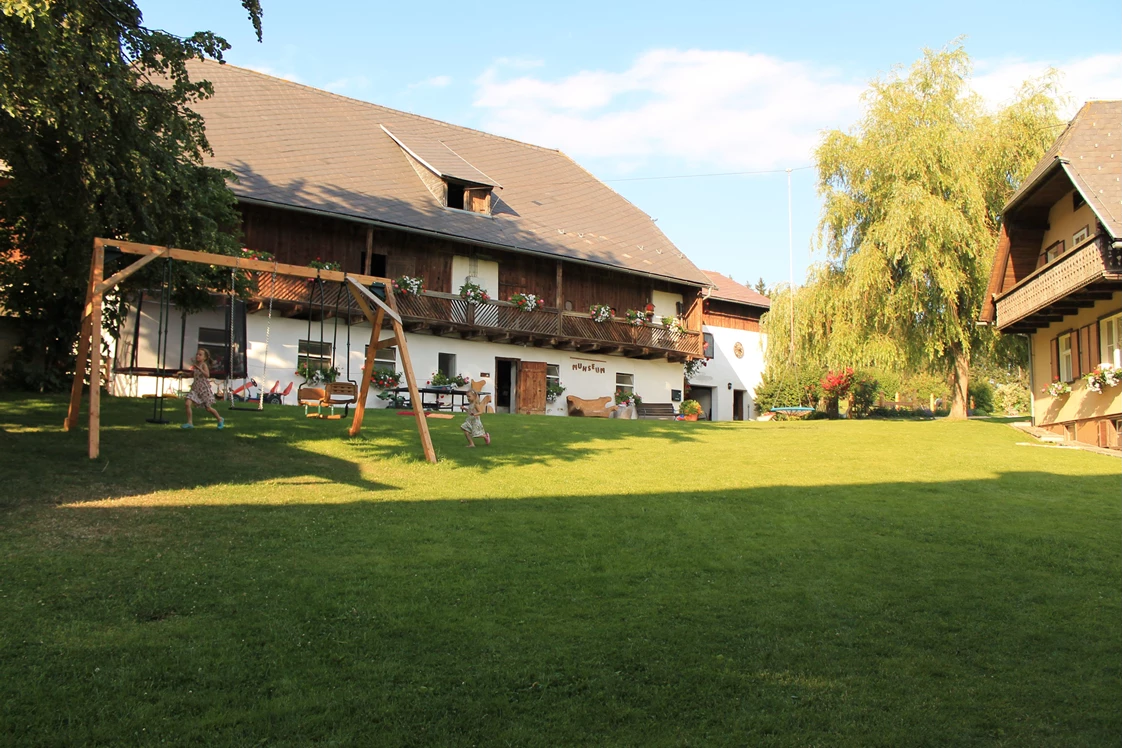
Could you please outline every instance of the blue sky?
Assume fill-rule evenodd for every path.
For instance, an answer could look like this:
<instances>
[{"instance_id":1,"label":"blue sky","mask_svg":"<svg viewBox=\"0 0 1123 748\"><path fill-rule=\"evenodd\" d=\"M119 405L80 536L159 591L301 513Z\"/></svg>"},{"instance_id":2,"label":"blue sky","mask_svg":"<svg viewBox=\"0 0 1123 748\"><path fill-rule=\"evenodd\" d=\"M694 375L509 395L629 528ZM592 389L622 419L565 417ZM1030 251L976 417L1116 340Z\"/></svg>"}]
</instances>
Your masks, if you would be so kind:
<instances>
[{"instance_id":1,"label":"blue sky","mask_svg":"<svg viewBox=\"0 0 1123 748\"><path fill-rule=\"evenodd\" d=\"M1037 2L845 3L593 3L507 5L422 4L264 0L264 41L258 44L238 0L138 1L148 25L183 35L208 28L231 42L228 62L356 98L562 150L657 220L660 227L697 265L746 281L784 282L789 278L787 168L791 168L795 276L798 284L811 261L819 209L813 169L811 152L824 130L850 127L860 113L859 96L871 79L917 59L924 47L939 48L961 36L975 63L975 88L989 101L1000 104L1025 79L1057 67L1074 106L1089 98L1119 98L1123 93L1120 30L1123 18L1120 2L1041 3ZM767 172L735 176L650 179L646 178L730 172Z\"/></svg>"}]
</instances>

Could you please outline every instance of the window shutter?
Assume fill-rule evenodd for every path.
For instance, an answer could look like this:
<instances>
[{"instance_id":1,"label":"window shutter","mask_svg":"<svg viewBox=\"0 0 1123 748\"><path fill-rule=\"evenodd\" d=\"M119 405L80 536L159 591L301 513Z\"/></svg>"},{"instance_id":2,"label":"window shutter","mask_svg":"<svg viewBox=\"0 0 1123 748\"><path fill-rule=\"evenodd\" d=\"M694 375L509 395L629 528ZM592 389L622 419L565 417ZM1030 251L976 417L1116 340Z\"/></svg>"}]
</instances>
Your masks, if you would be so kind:
<instances>
[{"instance_id":1,"label":"window shutter","mask_svg":"<svg viewBox=\"0 0 1123 748\"><path fill-rule=\"evenodd\" d=\"M1090 332L1089 338L1090 346L1090 353L1089 357L1094 367L1102 362L1102 352L1100 346L1100 339L1099 332L1100 324L1097 322L1089 326Z\"/></svg>"},{"instance_id":2,"label":"window shutter","mask_svg":"<svg viewBox=\"0 0 1123 748\"><path fill-rule=\"evenodd\" d=\"M1092 348L1092 325L1087 325L1080 328L1080 374L1086 374L1093 370L1096 366L1094 351Z\"/></svg>"},{"instance_id":3,"label":"window shutter","mask_svg":"<svg viewBox=\"0 0 1123 748\"><path fill-rule=\"evenodd\" d=\"M1073 382L1082 375L1080 360L1081 349L1080 344L1080 332L1077 328L1070 333L1071 360L1072 378Z\"/></svg>"},{"instance_id":4,"label":"window shutter","mask_svg":"<svg viewBox=\"0 0 1123 748\"><path fill-rule=\"evenodd\" d=\"M1051 381L1055 381L1059 379L1059 338L1054 338L1050 343L1050 354L1051 376Z\"/></svg>"}]
</instances>

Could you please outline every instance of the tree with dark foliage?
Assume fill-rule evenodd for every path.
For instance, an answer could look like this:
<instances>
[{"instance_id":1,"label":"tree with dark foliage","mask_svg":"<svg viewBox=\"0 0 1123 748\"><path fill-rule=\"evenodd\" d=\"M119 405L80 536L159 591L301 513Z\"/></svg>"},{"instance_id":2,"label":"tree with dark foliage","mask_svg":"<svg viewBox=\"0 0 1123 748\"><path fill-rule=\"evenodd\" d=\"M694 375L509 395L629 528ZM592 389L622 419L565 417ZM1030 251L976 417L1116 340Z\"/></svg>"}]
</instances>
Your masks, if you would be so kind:
<instances>
[{"instance_id":1,"label":"tree with dark foliage","mask_svg":"<svg viewBox=\"0 0 1123 748\"><path fill-rule=\"evenodd\" d=\"M185 63L194 58L221 59L229 44L211 32L199 32L185 38L143 26L141 12L132 0L0 0L0 213L0 308L18 321L20 340L4 373L7 385L46 391L65 389L74 365L74 348L88 277L93 237L99 236L231 254L239 249L235 200L225 181L231 175L202 165L208 149L202 119L189 107L214 92L208 82L189 80ZM186 308L206 303L205 288L221 280L206 268L183 268L177 301ZM261 40L261 10L258 0L241 0ZM107 329L117 329L123 294L107 313ZM136 275L133 288L152 281L152 267Z\"/></svg>"}]
</instances>

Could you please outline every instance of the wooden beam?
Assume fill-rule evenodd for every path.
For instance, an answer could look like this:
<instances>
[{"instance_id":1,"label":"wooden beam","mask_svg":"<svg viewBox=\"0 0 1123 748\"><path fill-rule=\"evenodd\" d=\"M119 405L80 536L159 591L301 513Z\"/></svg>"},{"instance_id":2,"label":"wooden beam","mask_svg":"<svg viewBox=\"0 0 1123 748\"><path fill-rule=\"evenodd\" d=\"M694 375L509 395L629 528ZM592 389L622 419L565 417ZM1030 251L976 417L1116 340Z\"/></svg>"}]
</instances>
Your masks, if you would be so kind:
<instances>
[{"instance_id":1,"label":"wooden beam","mask_svg":"<svg viewBox=\"0 0 1123 748\"><path fill-rule=\"evenodd\" d=\"M563 308L564 301L563 288L563 267L562 262L560 259L556 261L556 291L555 308L559 310Z\"/></svg>"},{"instance_id":2,"label":"wooden beam","mask_svg":"<svg viewBox=\"0 0 1123 748\"><path fill-rule=\"evenodd\" d=\"M372 263L373 233L373 226L368 225L366 235L366 251L364 265L362 271L364 274L369 276Z\"/></svg>"},{"instance_id":3,"label":"wooden beam","mask_svg":"<svg viewBox=\"0 0 1123 748\"><path fill-rule=\"evenodd\" d=\"M402 342L399 347L404 375L407 381L407 387L410 394L411 406L415 416L424 454L427 461L434 464L437 460L428 427L427 418L422 406L422 402L407 345L405 345L405 334L399 320L392 320L392 327L396 338Z\"/></svg>"},{"instance_id":4,"label":"wooden beam","mask_svg":"<svg viewBox=\"0 0 1123 748\"><path fill-rule=\"evenodd\" d=\"M91 276L92 293L91 297L90 342L90 390L88 448L89 459L96 459L100 452L100 393L101 359L102 307L103 294L97 289L103 280L104 264L104 246L100 240L95 239L92 259Z\"/></svg>"},{"instance_id":5,"label":"wooden beam","mask_svg":"<svg viewBox=\"0 0 1123 748\"><path fill-rule=\"evenodd\" d=\"M348 432L350 436L354 437L361 431L365 410L376 353L380 344L381 321L384 313L380 308L375 316L375 322L372 326L371 335L365 358L360 389L352 422Z\"/></svg>"},{"instance_id":6,"label":"wooden beam","mask_svg":"<svg viewBox=\"0 0 1123 748\"><path fill-rule=\"evenodd\" d=\"M154 260L158 258L167 256L167 250L142 257L131 265L119 271L99 284L95 290L96 292L103 293L114 288L130 276L135 273Z\"/></svg>"},{"instance_id":7,"label":"wooden beam","mask_svg":"<svg viewBox=\"0 0 1123 748\"><path fill-rule=\"evenodd\" d=\"M400 316L387 303L380 299L365 286L356 281L353 276L347 276L346 279L352 296L356 298L367 317L373 322L374 316L370 310L372 304L382 312L400 325L402 320ZM362 303L365 299L366 304Z\"/></svg>"},{"instance_id":8,"label":"wooden beam","mask_svg":"<svg viewBox=\"0 0 1123 748\"><path fill-rule=\"evenodd\" d=\"M90 275L81 319L74 379L72 383L72 387L67 416L64 422L64 431L71 431L77 427L82 393L84 385L85 369L89 359L90 345L90 339L92 331L91 320L93 291L95 287L93 262L91 258Z\"/></svg>"},{"instance_id":9,"label":"wooden beam","mask_svg":"<svg viewBox=\"0 0 1123 748\"><path fill-rule=\"evenodd\" d=\"M98 239L106 246L112 246L120 249L123 253L142 256L167 251L169 257L176 260L201 264L233 268L250 271L273 273L275 268L278 275L315 279L319 276L323 281L340 282L352 280L364 287L376 282L386 283L389 288L390 279L360 274L346 274L342 271L320 270L311 267L246 259L238 257L110 239Z\"/></svg>"}]
</instances>

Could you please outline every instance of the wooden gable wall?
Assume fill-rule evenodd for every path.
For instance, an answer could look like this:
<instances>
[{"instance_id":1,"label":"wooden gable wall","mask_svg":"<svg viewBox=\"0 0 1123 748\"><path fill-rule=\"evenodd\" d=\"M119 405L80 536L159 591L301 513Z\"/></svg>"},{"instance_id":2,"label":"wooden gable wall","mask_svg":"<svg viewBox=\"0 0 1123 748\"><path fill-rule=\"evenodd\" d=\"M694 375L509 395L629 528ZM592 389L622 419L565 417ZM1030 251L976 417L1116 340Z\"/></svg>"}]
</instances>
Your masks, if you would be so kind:
<instances>
[{"instance_id":1,"label":"wooden gable wall","mask_svg":"<svg viewBox=\"0 0 1123 748\"><path fill-rule=\"evenodd\" d=\"M760 330L760 318L765 310L747 305L714 299L707 299L703 301L702 324L718 327L756 332Z\"/></svg>"},{"instance_id":2,"label":"wooden gable wall","mask_svg":"<svg viewBox=\"0 0 1123 748\"><path fill-rule=\"evenodd\" d=\"M650 300L654 289L683 295L685 312L697 297L699 288L557 259L488 248L386 228L369 227L360 223L269 207L241 204L243 243L248 248L271 253L279 262L304 265L314 260L337 263L347 272L365 272L363 264L369 243L371 256L383 257L387 278L407 275L424 277L426 290L453 293L452 259L455 254L499 262L499 298L505 300L515 293L534 293L545 299L548 308L571 302L573 311L584 312L593 304L608 304L622 317L628 309L642 310ZM560 301L557 292L560 261L562 288Z\"/></svg>"}]
</instances>

